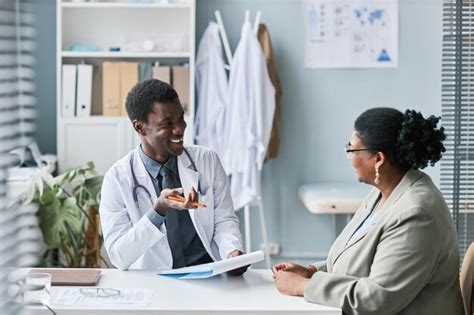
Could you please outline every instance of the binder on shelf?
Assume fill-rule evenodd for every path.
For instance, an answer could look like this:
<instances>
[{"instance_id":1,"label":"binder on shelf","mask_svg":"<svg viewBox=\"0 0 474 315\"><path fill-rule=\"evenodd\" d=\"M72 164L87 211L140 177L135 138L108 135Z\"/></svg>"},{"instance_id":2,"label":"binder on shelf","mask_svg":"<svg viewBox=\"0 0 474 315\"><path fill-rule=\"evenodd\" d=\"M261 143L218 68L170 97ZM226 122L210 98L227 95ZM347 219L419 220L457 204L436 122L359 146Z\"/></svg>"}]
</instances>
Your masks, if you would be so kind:
<instances>
[{"instance_id":1,"label":"binder on shelf","mask_svg":"<svg viewBox=\"0 0 474 315\"><path fill-rule=\"evenodd\" d=\"M170 67L168 66L159 66L157 65L153 67L152 72L153 78L156 79L163 81L169 84L171 84L171 78Z\"/></svg>"},{"instance_id":2,"label":"binder on shelf","mask_svg":"<svg viewBox=\"0 0 474 315\"><path fill-rule=\"evenodd\" d=\"M75 117L76 97L76 79L77 65L62 65L62 88L61 105L61 109L62 117Z\"/></svg>"},{"instance_id":3,"label":"binder on shelf","mask_svg":"<svg viewBox=\"0 0 474 315\"><path fill-rule=\"evenodd\" d=\"M189 67L185 66L172 66L172 86L176 91L179 97L181 103L183 107L185 114L188 114L189 106Z\"/></svg>"},{"instance_id":4,"label":"binder on shelf","mask_svg":"<svg viewBox=\"0 0 474 315\"><path fill-rule=\"evenodd\" d=\"M120 111L122 116L127 116L127 114L125 106L126 98L131 89L138 83L139 79L139 64L135 62L120 62Z\"/></svg>"},{"instance_id":5,"label":"binder on shelf","mask_svg":"<svg viewBox=\"0 0 474 315\"><path fill-rule=\"evenodd\" d=\"M141 62L139 65L139 80L140 82L145 80L150 79L153 77L152 72L152 64L149 62Z\"/></svg>"},{"instance_id":6,"label":"binder on shelf","mask_svg":"<svg viewBox=\"0 0 474 315\"><path fill-rule=\"evenodd\" d=\"M92 87L92 82L93 66L85 64L78 64L77 67L77 92L76 105L77 109L76 112L78 117L85 117L91 115Z\"/></svg>"},{"instance_id":7,"label":"binder on shelf","mask_svg":"<svg viewBox=\"0 0 474 315\"><path fill-rule=\"evenodd\" d=\"M119 63L115 62L103 62L102 67L102 111L104 116L121 116L120 103L120 67Z\"/></svg>"}]
</instances>

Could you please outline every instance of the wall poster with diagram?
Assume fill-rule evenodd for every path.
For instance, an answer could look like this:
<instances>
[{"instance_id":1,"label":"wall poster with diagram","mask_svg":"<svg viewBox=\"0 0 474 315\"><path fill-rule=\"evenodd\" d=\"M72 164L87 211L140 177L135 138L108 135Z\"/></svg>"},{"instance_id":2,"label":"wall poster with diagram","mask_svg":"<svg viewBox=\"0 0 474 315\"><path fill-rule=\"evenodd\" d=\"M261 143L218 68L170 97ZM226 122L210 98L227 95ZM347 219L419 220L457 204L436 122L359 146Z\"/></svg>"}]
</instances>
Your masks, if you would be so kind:
<instances>
[{"instance_id":1,"label":"wall poster with diagram","mask_svg":"<svg viewBox=\"0 0 474 315\"><path fill-rule=\"evenodd\" d=\"M398 68L399 42L399 0L304 0L305 26L305 58L304 62L306 68Z\"/></svg>"}]
</instances>

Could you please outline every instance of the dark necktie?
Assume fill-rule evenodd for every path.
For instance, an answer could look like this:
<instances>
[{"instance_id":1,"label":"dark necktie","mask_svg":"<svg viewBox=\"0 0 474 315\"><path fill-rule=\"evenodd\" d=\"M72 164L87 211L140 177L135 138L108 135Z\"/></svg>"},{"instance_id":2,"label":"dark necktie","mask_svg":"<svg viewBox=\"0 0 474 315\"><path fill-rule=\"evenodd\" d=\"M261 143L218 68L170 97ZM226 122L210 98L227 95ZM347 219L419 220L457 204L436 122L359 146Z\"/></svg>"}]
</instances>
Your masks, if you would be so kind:
<instances>
[{"instance_id":1,"label":"dark necktie","mask_svg":"<svg viewBox=\"0 0 474 315\"><path fill-rule=\"evenodd\" d=\"M173 259L173 268L178 268L185 267L186 263L184 249L190 242L187 238L191 235L190 231L194 231L194 227L188 210L167 209L165 222L167 230L167 236ZM163 165L160 170L160 174L162 177L162 189L169 188L178 188L182 186L177 175L173 173L170 169Z\"/></svg>"}]
</instances>

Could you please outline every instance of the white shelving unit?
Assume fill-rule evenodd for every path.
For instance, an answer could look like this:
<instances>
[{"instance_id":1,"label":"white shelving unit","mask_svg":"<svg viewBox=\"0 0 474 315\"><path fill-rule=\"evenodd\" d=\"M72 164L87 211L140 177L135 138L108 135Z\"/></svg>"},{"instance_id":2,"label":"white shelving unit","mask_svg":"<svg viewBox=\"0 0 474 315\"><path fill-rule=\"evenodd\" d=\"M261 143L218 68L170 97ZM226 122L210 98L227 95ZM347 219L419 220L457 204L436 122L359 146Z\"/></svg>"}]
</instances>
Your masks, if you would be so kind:
<instances>
[{"instance_id":1,"label":"white shelving unit","mask_svg":"<svg viewBox=\"0 0 474 315\"><path fill-rule=\"evenodd\" d=\"M63 1L61 4L63 8L126 8L137 9L160 8L192 8L192 2L178 3L133 3L116 1L116 2L112 1L96 2L69 2Z\"/></svg>"},{"instance_id":2,"label":"white shelving unit","mask_svg":"<svg viewBox=\"0 0 474 315\"><path fill-rule=\"evenodd\" d=\"M178 65L184 63L189 63L189 105L185 116L188 127L185 136L185 143L192 143L193 136L194 106L195 0L161 3L157 0L153 3L130 3L126 0L105 0L94 2L74 2L63 0L57 0L57 147L59 172L82 165L91 160L95 163L98 172L104 174L111 165L135 147L139 142L127 116L119 117L102 116L102 83L101 64L105 61L123 61L150 62L157 61L162 65ZM93 64L92 113L91 117L81 117L63 118L61 111L62 79L62 64L79 64L80 63ZM138 41L150 37L156 39L171 39L180 45L172 45L160 51L129 51L122 49L131 41ZM69 51L70 45L88 45L97 47L97 51ZM109 51L110 47L122 47L120 52Z\"/></svg>"},{"instance_id":3,"label":"white shelving unit","mask_svg":"<svg viewBox=\"0 0 474 315\"><path fill-rule=\"evenodd\" d=\"M181 52L159 53L137 52L109 52L105 51L91 52L80 52L62 51L61 54L63 58L150 58L154 59L159 58L159 59L170 58L190 58L191 53L187 52Z\"/></svg>"}]
</instances>

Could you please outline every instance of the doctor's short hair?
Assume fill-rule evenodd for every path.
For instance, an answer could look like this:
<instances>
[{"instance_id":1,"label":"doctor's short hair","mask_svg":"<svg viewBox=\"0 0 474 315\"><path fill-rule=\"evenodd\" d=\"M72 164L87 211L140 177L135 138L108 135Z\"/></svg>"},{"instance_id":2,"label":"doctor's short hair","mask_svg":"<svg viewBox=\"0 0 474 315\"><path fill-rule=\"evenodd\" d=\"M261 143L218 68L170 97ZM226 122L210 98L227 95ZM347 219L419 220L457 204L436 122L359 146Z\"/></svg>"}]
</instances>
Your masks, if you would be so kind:
<instances>
[{"instance_id":1,"label":"doctor's short hair","mask_svg":"<svg viewBox=\"0 0 474 315\"><path fill-rule=\"evenodd\" d=\"M432 115L425 119L420 112L407 109L404 113L392 108L379 107L370 109L361 114L356 120L354 126L355 131L367 148L385 153L389 162L400 170L405 171L412 169L424 168L429 164L432 166L441 159L442 153L446 151L443 142L446 138L444 127L436 128L440 118Z\"/></svg>"},{"instance_id":2,"label":"doctor's short hair","mask_svg":"<svg viewBox=\"0 0 474 315\"><path fill-rule=\"evenodd\" d=\"M172 86L165 82L155 79L149 79L138 83L131 90L128 94L126 100L126 110L129 118L132 122L135 120L147 123L148 121L148 116L153 110L154 103L163 103L179 101L178 95Z\"/></svg>"}]
</instances>

